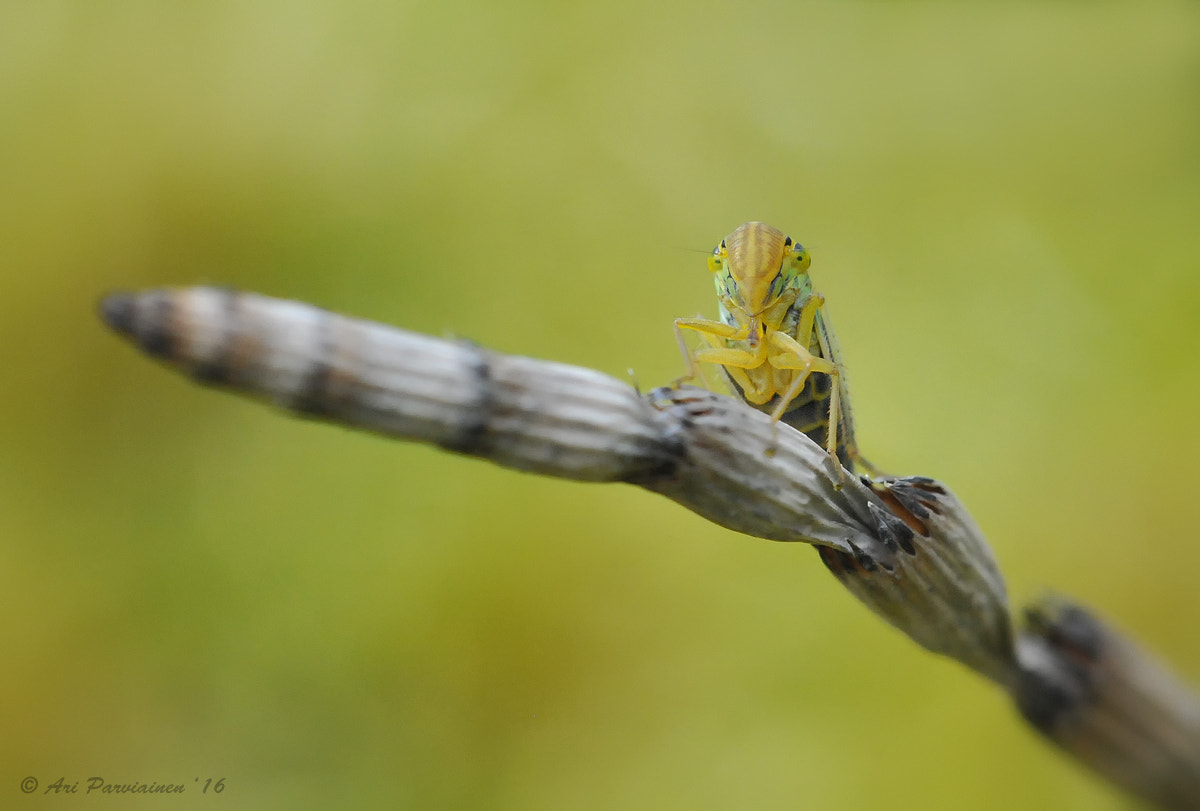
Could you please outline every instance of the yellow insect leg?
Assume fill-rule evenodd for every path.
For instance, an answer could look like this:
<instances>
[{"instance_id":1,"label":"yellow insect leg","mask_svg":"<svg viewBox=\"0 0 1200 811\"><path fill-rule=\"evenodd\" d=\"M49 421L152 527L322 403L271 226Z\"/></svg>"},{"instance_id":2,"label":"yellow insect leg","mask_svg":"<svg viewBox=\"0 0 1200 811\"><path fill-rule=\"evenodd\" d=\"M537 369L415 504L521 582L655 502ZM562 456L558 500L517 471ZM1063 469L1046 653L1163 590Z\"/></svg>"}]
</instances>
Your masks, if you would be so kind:
<instances>
[{"instance_id":1,"label":"yellow insect leg","mask_svg":"<svg viewBox=\"0 0 1200 811\"><path fill-rule=\"evenodd\" d=\"M699 370L696 364L697 358L695 354L688 346L683 336L683 329L690 329L698 332L712 343L710 336L715 338L741 340L748 336L748 330L744 328L733 327L725 323L699 318L677 318L674 322L674 329L678 344L685 363L687 375L678 382L695 379L699 375Z\"/></svg>"},{"instance_id":2,"label":"yellow insect leg","mask_svg":"<svg viewBox=\"0 0 1200 811\"><path fill-rule=\"evenodd\" d=\"M770 342L782 352L770 358L770 363L778 369L795 369L799 371L781 402L774 416L779 419L793 399L798 396L810 374L814 372L827 374L832 378L839 377L839 370L831 359L816 357L807 349L811 343L817 312L824 303L824 296L815 292L803 305L797 326L795 338L778 330L770 335ZM841 411L840 392L841 386L833 379L831 387L829 425L827 432L827 451L832 455L836 455L837 443L837 434Z\"/></svg>"},{"instance_id":3,"label":"yellow insect leg","mask_svg":"<svg viewBox=\"0 0 1200 811\"><path fill-rule=\"evenodd\" d=\"M777 331L770 334L768 340L781 353L768 357L771 365L781 369L793 369L798 372L773 415L777 421L786 410L788 406L799 394L809 376L814 372L826 374L836 379L840 375L837 366L828 359L815 356L796 339L785 333ZM840 385L834 379L831 389L826 451L836 458L838 426L841 412ZM809 317L808 321L810 337L812 321ZM800 327L804 326L805 319L803 313ZM798 333L804 335L802 328Z\"/></svg>"},{"instance_id":4,"label":"yellow insect leg","mask_svg":"<svg viewBox=\"0 0 1200 811\"><path fill-rule=\"evenodd\" d=\"M759 404L769 401L775 393L766 382L752 380L744 370L760 368L766 361L767 346L761 342L755 352L728 347L723 343L727 340L745 340L749 334L748 327L737 327L721 322L697 318L681 318L675 320L675 330L678 344L685 360L688 375L676 382L693 379L699 376L698 362L724 366L749 402ZM690 329L698 332L709 345L694 351L689 348L683 338L682 329Z\"/></svg>"}]
</instances>

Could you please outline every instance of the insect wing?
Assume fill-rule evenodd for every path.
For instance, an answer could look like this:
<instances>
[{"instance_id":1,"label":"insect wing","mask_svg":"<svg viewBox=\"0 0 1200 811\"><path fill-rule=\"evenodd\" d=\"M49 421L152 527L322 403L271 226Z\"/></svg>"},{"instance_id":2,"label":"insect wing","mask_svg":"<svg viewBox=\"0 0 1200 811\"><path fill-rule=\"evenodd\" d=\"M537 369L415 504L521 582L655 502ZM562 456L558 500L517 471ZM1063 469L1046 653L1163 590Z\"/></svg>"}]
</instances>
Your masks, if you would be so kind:
<instances>
[{"instance_id":1,"label":"insect wing","mask_svg":"<svg viewBox=\"0 0 1200 811\"><path fill-rule=\"evenodd\" d=\"M857 450L855 442L854 424L849 395L849 385L838 342L836 336L821 310L817 310L814 325L814 331L823 357L831 361L838 368L838 374L833 383L838 386L840 395L839 407L840 413L838 423L838 454L844 465L856 456Z\"/></svg>"}]
</instances>

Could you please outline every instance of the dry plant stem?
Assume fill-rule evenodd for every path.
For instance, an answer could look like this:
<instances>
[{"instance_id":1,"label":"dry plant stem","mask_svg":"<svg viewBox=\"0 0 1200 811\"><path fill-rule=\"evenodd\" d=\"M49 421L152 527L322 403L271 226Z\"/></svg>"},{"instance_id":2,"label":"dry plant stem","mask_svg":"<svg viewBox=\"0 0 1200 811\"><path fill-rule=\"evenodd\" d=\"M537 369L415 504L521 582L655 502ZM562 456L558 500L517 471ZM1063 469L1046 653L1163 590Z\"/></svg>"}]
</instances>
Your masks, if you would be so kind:
<instances>
[{"instance_id":1,"label":"dry plant stem","mask_svg":"<svg viewBox=\"0 0 1200 811\"><path fill-rule=\"evenodd\" d=\"M1031 609L1029 626L1014 643L1004 583L988 545L960 501L941 483L925 478L860 480L840 471L828 454L805 435L736 400L692 387L657 389L644 397L619 381L589 369L490 352L469 342L442 340L336 314L308 305L208 287L110 295L102 304L103 319L146 351L199 380L272 401L297 413L487 459L515 469L581 481L628 482L658 493L725 527L763 539L812 543L835 576L870 609L927 649L956 659L1009 691L1024 716L1042 733L1103 776L1166 808L1200 808L1200 700L1156 663L1082 610L1061 602Z\"/></svg>"},{"instance_id":2,"label":"dry plant stem","mask_svg":"<svg viewBox=\"0 0 1200 811\"><path fill-rule=\"evenodd\" d=\"M134 338L141 348L199 380L272 401L295 412L484 458L506 467L579 481L627 481L658 491L725 527L772 540L815 542L888 562L892 552L877 538L866 500L875 496L857 481L839 491L832 480L833 464L825 452L793 431L775 431L768 416L707 391L688 387L645 398L624 383L594 370L491 352L469 342L444 340L335 314L307 305L209 287L109 296L102 312L111 327Z\"/></svg>"},{"instance_id":3,"label":"dry plant stem","mask_svg":"<svg viewBox=\"0 0 1200 811\"><path fill-rule=\"evenodd\" d=\"M903 548L910 554L898 555L892 571L871 570L856 560L829 548L818 549L822 560L841 583L873 611L931 651L951 656L1008 690L1020 677L1013 649L1013 637L1004 582L987 542L960 501L939 482L919 477L875 480L875 489L881 493L894 514L913 530Z\"/></svg>"},{"instance_id":4,"label":"dry plant stem","mask_svg":"<svg viewBox=\"0 0 1200 811\"><path fill-rule=\"evenodd\" d=\"M1051 595L1025 609L1026 623L1016 642L1022 673L1013 695L1022 714L1051 740L1101 774L1163 808L1200 809L1200 702L1169 670L1083 608Z\"/></svg>"}]
</instances>

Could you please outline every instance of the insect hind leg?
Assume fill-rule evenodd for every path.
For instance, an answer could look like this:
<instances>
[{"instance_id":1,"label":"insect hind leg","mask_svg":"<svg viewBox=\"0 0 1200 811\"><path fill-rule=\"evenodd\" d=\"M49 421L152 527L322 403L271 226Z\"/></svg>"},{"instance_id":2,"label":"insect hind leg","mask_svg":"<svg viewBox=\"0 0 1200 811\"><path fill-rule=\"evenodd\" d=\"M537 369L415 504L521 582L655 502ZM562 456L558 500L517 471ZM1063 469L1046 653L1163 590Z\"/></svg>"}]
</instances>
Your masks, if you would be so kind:
<instances>
[{"instance_id":1,"label":"insect hind leg","mask_svg":"<svg viewBox=\"0 0 1200 811\"><path fill-rule=\"evenodd\" d=\"M841 418L841 387L838 380L840 373L838 366L828 359L813 354L792 336L777 331L771 334L770 339L773 346L782 351L778 354L770 356L769 361L775 368L796 370L795 377L772 416L774 420L779 420L792 402L800 395L805 384L814 372L828 375L831 379L830 392L830 401L826 434L826 452L835 460L839 482L844 476L844 468L838 455L838 429Z\"/></svg>"}]
</instances>

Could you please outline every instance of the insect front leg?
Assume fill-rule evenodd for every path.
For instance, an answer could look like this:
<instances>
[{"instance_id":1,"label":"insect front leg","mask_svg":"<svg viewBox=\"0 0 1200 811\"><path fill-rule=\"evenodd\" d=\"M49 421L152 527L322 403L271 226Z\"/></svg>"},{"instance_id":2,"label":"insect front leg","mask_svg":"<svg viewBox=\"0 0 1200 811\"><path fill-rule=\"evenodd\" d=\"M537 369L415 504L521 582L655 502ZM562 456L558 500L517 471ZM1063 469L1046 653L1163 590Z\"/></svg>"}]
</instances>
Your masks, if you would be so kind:
<instances>
[{"instance_id":1,"label":"insect front leg","mask_svg":"<svg viewBox=\"0 0 1200 811\"><path fill-rule=\"evenodd\" d=\"M700 362L722 366L741 392L742 397L750 404L761 405L771 400L775 393L770 374L764 374L766 365L765 345L760 345L760 350L756 353L721 345L717 339L705 336L709 341L710 347L701 348L696 355Z\"/></svg>"},{"instance_id":2,"label":"insect front leg","mask_svg":"<svg viewBox=\"0 0 1200 811\"><path fill-rule=\"evenodd\" d=\"M696 330L711 344L719 347L723 345L723 340L718 340L714 343L713 339L744 340L748 335L748 329L744 327L734 327L722 322L699 318L677 318L674 322L674 330L679 348L685 364L686 375L675 382L675 386L687 380L695 380L699 375L696 353L688 346L683 334L684 329Z\"/></svg>"},{"instance_id":3,"label":"insect front leg","mask_svg":"<svg viewBox=\"0 0 1200 811\"><path fill-rule=\"evenodd\" d=\"M766 375L747 373L759 369L766 364L767 347L764 341L757 342L753 351L728 346L728 342L748 340L749 328L745 326L732 326L726 323L697 318L681 319L675 321L676 335L688 369L688 375L676 381L676 385L699 376L698 362L723 366L728 374L741 390L744 398L752 404L759 405L769 401L775 393ZM683 339L682 329L690 329L698 332L709 345L692 351Z\"/></svg>"}]
</instances>

